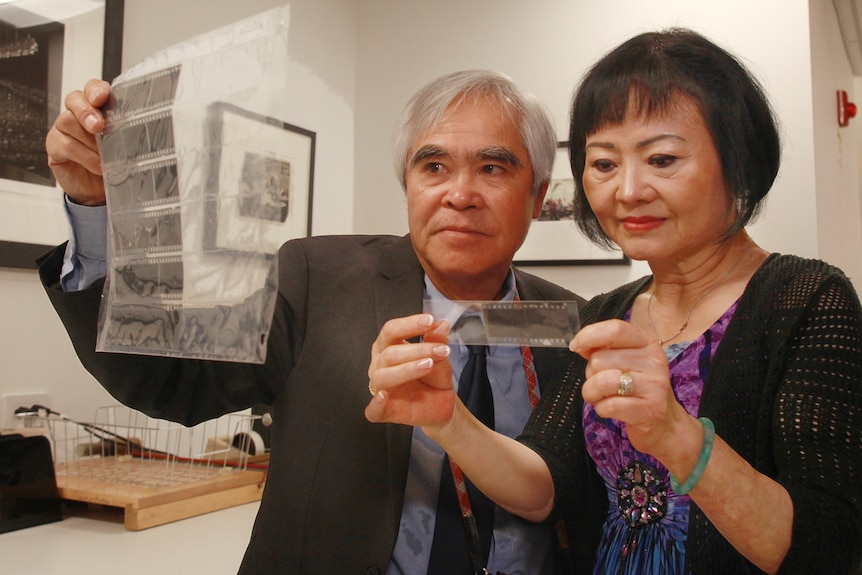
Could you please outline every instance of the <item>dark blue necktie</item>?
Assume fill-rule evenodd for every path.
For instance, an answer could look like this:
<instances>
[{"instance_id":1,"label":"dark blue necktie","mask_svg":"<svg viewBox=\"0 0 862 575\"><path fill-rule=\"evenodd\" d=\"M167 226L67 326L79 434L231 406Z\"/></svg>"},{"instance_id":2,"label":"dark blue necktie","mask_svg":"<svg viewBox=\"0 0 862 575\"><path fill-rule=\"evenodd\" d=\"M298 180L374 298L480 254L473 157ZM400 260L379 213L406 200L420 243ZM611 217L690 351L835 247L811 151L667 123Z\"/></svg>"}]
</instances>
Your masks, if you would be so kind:
<instances>
[{"instance_id":1,"label":"dark blue necktie","mask_svg":"<svg viewBox=\"0 0 862 575\"><path fill-rule=\"evenodd\" d=\"M443 464L434 535L427 575L474 575L474 568L470 558L468 540L448 457L445 457ZM480 345L468 346L470 356L460 376L458 394L469 410L488 427L494 429L494 411L492 391L487 373L486 359L488 347ZM466 483L473 514L476 521L482 553L482 566L487 563L493 527L494 504L477 489L468 479Z\"/></svg>"}]
</instances>

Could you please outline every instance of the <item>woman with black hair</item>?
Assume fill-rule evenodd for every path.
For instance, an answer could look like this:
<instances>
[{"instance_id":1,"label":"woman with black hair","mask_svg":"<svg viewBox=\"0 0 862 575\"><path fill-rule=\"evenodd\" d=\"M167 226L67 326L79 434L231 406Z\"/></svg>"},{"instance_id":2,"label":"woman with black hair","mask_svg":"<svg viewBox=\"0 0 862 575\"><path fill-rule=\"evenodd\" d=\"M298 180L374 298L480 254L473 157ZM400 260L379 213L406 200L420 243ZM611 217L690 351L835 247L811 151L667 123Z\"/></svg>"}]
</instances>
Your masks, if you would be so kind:
<instances>
[{"instance_id":1,"label":"woman with black hair","mask_svg":"<svg viewBox=\"0 0 862 575\"><path fill-rule=\"evenodd\" d=\"M374 347L369 374L378 393L365 412L370 420L415 424L440 443L478 487L501 506L534 522L565 518L578 573L619 574L857 573L862 555L862 309L850 282L840 270L823 262L769 252L757 245L744 228L758 213L779 169L780 141L771 108L757 81L732 55L695 32L677 29L635 36L605 56L588 71L571 103L570 158L576 185L576 216L579 226L596 244L617 244L629 258L647 261L653 274L591 300L582 311L583 328L570 343L573 354L539 404L518 441L505 439L474 419L452 391L446 359L429 362L431 345L448 337L446 324L418 330L419 321L393 320L384 328ZM429 348L400 343L420 334Z\"/></svg>"}]
</instances>

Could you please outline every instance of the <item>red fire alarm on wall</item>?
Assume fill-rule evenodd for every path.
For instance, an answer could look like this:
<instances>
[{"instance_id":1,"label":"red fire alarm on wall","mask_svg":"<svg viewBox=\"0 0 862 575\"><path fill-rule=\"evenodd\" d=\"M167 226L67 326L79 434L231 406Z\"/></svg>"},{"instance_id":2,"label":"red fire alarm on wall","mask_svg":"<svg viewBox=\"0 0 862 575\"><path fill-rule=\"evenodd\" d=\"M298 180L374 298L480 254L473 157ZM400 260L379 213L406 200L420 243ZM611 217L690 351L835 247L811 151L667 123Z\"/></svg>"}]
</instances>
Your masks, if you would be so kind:
<instances>
[{"instance_id":1,"label":"red fire alarm on wall","mask_svg":"<svg viewBox=\"0 0 862 575\"><path fill-rule=\"evenodd\" d=\"M857 112L857 106L853 103L848 101L847 92L843 90L838 90L836 94L837 98L837 118L839 127L848 126L850 118L854 118Z\"/></svg>"}]
</instances>

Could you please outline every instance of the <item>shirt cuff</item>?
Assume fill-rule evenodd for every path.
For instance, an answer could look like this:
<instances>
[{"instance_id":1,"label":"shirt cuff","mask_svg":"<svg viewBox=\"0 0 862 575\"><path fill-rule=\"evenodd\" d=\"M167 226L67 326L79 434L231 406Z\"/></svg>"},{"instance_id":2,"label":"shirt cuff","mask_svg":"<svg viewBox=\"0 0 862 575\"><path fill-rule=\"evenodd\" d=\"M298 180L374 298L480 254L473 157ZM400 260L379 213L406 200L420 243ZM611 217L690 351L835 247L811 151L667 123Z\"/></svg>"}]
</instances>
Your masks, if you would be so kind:
<instances>
[{"instance_id":1,"label":"shirt cuff","mask_svg":"<svg viewBox=\"0 0 862 575\"><path fill-rule=\"evenodd\" d=\"M70 225L70 235L65 254L60 280L63 291L77 291L85 289L106 275L107 233L107 206L90 207L77 204L71 201L68 196L64 196L65 211Z\"/></svg>"}]
</instances>

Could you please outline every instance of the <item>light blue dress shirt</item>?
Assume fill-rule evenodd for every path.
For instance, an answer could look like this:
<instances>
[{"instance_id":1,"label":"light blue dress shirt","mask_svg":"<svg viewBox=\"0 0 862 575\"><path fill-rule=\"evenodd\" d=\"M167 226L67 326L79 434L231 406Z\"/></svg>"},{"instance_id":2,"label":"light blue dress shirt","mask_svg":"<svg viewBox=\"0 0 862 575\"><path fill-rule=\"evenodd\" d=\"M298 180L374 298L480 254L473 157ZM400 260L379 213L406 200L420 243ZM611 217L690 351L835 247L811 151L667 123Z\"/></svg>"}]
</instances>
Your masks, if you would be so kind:
<instances>
[{"instance_id":1,"label":"light blue dress shirt","mask_svg":"<svg viewBox=\"0 0 862 575\"><path fill-rule=\"evenodd\" d=\"M64 195L64 206L70 225L70 235L65 254L60 279L62 289L68 292L79 291L88 287L98 280L106 276L107 226L107 206L92 207L79 205L70 201L68 197Z\"/></svg>"},{"instance_id":2,"label":"light blue dress shirt","mask_svg":"<svg viewBox=\"0 0 862 575\"><path fill-rule=\"evenodd\" d=\"M445 453L439 445L424 434L420 428L414 427L405 497L398 538L386 575L426 575L435 526L438 493ZM487 569L492 574L501 571L509 575L545 575L553 572L551 547L553 531L551 527L532 524L510 514L498 507L495 512L493 535ZM509 437L514 437L520 434L531 412L526 380L520 348L516 346L491 346L488 353L487 368L494 398L495 430ZM452 344L450 357L456 389L461 372L469 356L466 345ZM446 299L426 276L425 281L425 297L434 300ZM510 272L507 282L507 292L501 301L512 301L514 297L514 275Z\"/></svg>"}]
</instances>

